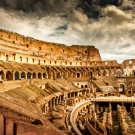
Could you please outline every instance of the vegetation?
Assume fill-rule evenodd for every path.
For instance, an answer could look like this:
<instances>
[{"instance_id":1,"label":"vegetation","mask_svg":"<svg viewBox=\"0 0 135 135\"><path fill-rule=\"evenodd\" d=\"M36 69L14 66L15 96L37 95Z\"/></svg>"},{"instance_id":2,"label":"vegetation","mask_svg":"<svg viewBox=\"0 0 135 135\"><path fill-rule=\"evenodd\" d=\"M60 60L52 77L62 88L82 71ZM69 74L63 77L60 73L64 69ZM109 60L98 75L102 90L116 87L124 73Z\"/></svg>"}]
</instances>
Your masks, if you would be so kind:
<instances>
[{"instance_id":1,"label":"vegetation","mask_svg":"<svg viewBox=\"0 0 135 135\"><path fill-rule=\"evenodd\" d=\"M113 115L113 118L114 126L118 126L117 119L117 115Z\"/></svg>"},{"instance_id":2,"label":"vegetation","mask_svg":"<svg viewBox=\"0 0 135 135\"><path fill-rule=\"evenodd\" d=\"M113 119L114 127L114 135L119 135L119 128L117 120L117 115L113 115Z\"/></svg>"},{"instance_id":3,"label":"vegetation","mask_svg":"<svg viewBox=\"0 0 135 135\"><path fill-rule=\"evenodd\" d=\"M114 130L114 135L119 135L119 127L115 127Z\"/></svg>"},{"instance_id":4,"label":"vegetation","mask_svg":"<svg viewBox=\"0 0 135 135\"><path fill-rule=\"evenodd\" d=\"M127 115L129 116L133 123L134 122L135 124L135 121L132 114Z\"/></svg>"}]
</instances>

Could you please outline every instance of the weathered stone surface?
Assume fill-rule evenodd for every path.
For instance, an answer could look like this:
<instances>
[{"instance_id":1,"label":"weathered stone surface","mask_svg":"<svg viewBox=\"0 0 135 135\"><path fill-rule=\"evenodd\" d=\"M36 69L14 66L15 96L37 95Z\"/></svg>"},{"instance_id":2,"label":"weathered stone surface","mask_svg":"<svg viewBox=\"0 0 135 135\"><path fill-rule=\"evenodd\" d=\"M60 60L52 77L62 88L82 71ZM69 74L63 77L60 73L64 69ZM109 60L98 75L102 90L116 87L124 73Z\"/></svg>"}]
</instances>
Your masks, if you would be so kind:
<instances>
[{"instance_id":1,"label":"weathered stone surface","mask_svg":"<svg viewBox=\"0 0 135 135\"><path fill-rule=\"evenodd\" d=\"M57 119L61 119L62 118L62 114L60 112L52 111L52 118Z\"/></svg>"},{"instance_id":2,"label":"weathered stone surface","mask_svg":"<svg viewBox=\"0 0 135 135\"><path fill-rule=\"evenodd\" d=\"M60 129L61 130L65 130L66 128L66 126L64 122L60 119L56 119L52 121L55 126L56 127Z\"/></svg>"}]
</instances>

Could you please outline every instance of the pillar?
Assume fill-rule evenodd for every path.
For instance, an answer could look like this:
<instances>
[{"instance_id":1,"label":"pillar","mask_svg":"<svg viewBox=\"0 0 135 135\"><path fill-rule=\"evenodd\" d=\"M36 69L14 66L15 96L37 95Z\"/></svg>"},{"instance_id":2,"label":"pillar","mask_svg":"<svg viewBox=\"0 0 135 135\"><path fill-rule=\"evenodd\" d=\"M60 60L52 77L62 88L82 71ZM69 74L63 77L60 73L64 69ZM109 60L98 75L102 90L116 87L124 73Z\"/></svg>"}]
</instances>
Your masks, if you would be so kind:
<instances>
[{"instance_id":1,"label":"pillar","mask_svg":"<svg viewBox=\"0 0 135 135\"><path fill-rule=\"evenodd\" d=\"M25 79L27 79L27 72L25 72Z\"/></svg>"},{"instance_id":2,"label":"pillar","mask_svg":"<svg viewBox=\"0 0 135 135\"><path fill-rule=\"evenodd\" d=\"M61 102L61 96L59 96L59 102Z\"/></svg>"},{"instance_id":3,"label":"pillar","mask_svg":"<svg viewBox=\"0 0 135 135\"><path fill-rule=\"evenodd\" d=\"M43 74L42 72L41 74L41 78L44 79Z\"/></svg>"},{"instance_id":4,"label":"pillar","mask_svg":"<svg viewBox=\"0 0 135 135\"><path fill-rule=\"evenodd\" d=\"M52 111L52 100L50 100L50 111Z\"/></svg>"},{"instance_id":5,"label":"pillar","mask_svg":"<svg viewBox=\"0 0 135 135\"><path fill-rule=\"evenodd\" d=\"M21 79L21 72L19 72L19 79Z\"/></svg>"},{"instance_id":6,"label":"pillar","mask_svg":"<svg viewBox=\"0 0 135 135\"><path fill-rule=\"evenodd\" d=\"M13 76L13 80L15 80L15 74L14 70L12 74Z\"/></svg>"},{"instance_id":7,"label":"pillar","mask_svg":"<svg viewBox=\"0 0 135 135\"><path fill-rule=\"evenodd\" d=\"M58 105L58 97L56 97L56 105Z\"/></svg>"},{"instance_id":8,"label":"pillar","mask_svg":"<svg viewBox=\"0 0 135 135\"><path fill-rule=\"evenodd\" d=\"M15 133L14 129L14 125L13 121L9 118L10 119L6 118L6 129L5 127L6 131L6 135L14 135L14 131Z\"/></svg>"},{"instance_id":9,"label":"pillar","mask_svg":"<svg viewBox=\"0 0 135 135\"><path fill-rule=\"evenodd\" d=\"M4 117L1 113L0 116L0 135L4 135Z\"/></svg>"},{"instance_id":10,"label":"pillar","mask_svg":"<svg viewBox=\"0 0 135 135\"><path fill-rule=\"evenodd\" d=\"M6 71L2 71L4 72L4 79L2 80L6 80Z\"/></svg>"},{"instance_id":11,"label":"pillar","mask_svg":"<svg viewBox=\"0 0 135 135\"><path fill-rule=\"evenodd\" d=\"M124 106L124 102L122 102L122 106Z\"/></svg>"},{"instance_id":12,"label":"pillar","mask_svg":"<svg viewBox=\"0 0 135 135\"><path fill-rule=\"evenodd\" d=\"M55 109L55 98L53 98L53 109Z\"/></svg>"},{"instance_id":13,"label":"pillar","mask_svg":"<svg viewBox=\"0 0 135 135\"><path fill-rule=\"evenodd\" d=\"M75 97L75 92L73 92L73 97Z\"/></svg>"},{"instance_id":14,"label":"pillar","mask_svg":"<svg viewBox=\"0 0 135 135\"><path fill-rule=\"evenodd\" d=\"M132 101L131 106L134 107L134 103Z\"/></svg>"}]
</instances>

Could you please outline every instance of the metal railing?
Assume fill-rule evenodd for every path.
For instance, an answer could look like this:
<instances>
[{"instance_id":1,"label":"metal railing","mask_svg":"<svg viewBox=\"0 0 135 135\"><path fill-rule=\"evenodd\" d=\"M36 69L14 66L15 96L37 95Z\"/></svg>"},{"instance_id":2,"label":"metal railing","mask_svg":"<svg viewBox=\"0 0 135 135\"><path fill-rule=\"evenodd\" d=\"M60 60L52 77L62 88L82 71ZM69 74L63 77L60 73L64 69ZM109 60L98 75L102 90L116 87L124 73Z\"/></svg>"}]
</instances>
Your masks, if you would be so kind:
<instances>
[{"instance_id":1,"label":"metal railing","mask_svg":"<svg viewBox=\"0 0 135 135\"><path fill-rule=\"evenodd\" d=\"M115 101L122 102L135 102L135 99L98 99L94 98L96 99L91 99L91 101L108 101L117 102Z\"/></svg>"}]
</instances>

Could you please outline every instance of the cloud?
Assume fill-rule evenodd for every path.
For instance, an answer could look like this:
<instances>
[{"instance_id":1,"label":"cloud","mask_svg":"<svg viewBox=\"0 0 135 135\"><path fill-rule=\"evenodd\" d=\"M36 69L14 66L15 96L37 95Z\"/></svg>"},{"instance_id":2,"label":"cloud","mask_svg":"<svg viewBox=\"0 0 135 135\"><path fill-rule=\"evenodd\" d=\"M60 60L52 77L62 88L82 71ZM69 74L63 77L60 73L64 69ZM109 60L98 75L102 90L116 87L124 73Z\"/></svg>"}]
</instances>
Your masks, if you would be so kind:
<instances>
[{"instance_id":1,"label":"cloud","mask_svg":"<svg viewBox=\"0 0 135 135\"><path fill-rule=\"evenodd\" d=\"M124 49L132 46L130 45L132 44L128 43L126 44L125 44L121 46L119 46L119 49L125 48Z\"/></svg>"},{"instance_id":2,"label":"cloud","mask_svg":"<svg viewBox=\"0 0 135 135\"><path fill-rule=\"evenodd\" d=\"M109 6L105 4L107 6L100 7L100 0L99 3L91 3L88 1L83 4L84 8L80 6L77 7L77 2L73 7L77 8L68 8L73 6L71 2L68 6L63 4L61 0L59 0L60 5L58 7L54 0L50 1L46 1L42 3L40 0L39 1L35 0L34 3L30 0L29 1L23 0L18 2L14 8L9 4L8 10L4 5L4 8L0 8L0 26L1 28L16 32L22 34L26 36L34 37L36 39L42 40L44 41L60 43L68 45L94 45L100 50L101 56L103 60L118 60L119 63L123 61L121 60L134 58L135 36L134 38L135 32L135 21L132 13L124 10L122 8L123 1L119 1L118 7L114 6ZM17 9L21 2L22 6L18 9ZM66 1L67 3L70 1Z\"/></svg>"},{"instance_id":3,"label":"cloud","mask_svg":"<svg viewBox=\"0 0 135 135\"><path fill-rule=\"evenodd\" d=\"M103 14L108 17L110 18L109 23L111 24L115 23L115 25L122 24L120 23L128 22L133 20L133 18L131 14L129 14L123 13L125 12L121 10L114 6L109 6L103 9Z\"/></svg>"}]
</instances>

